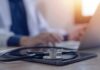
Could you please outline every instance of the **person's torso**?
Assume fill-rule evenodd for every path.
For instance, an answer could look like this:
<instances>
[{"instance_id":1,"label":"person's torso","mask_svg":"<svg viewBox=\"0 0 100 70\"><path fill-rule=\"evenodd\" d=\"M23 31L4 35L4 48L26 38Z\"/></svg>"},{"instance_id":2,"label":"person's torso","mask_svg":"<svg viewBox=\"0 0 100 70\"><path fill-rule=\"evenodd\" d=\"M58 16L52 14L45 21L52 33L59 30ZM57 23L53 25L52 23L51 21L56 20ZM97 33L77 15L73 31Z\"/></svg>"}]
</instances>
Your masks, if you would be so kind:
<instances>
[{"instance_id":1,"label":"person's torso","mask_svg":"<svg viewBox=\"0 0 100 70\"><path fill-rule=\"evenodd\" d=\"M3 24L4 24L6 29L11 31L15 34L22 35L28 35L32 34L30 33L33 28L32 35L32 36L37 35L39 32L39 28L37 27L39 27L37 18L36 13L36 11L34 6L33 4L33 8L30 8L31 5L29 5L31 1L35 1L33 0L23 0L21 1L26 1L26 5L25 2L20 3L19 1L20 8L19 6L18 8L16 4L16 7L15 5L12 1L12 3L8 1L10 0L0 0L0 13L3 20ZM17 19L16 21L16 17L17 15ZM30 1L29 3L27 2Z\"/></svg>"}]
</instances>

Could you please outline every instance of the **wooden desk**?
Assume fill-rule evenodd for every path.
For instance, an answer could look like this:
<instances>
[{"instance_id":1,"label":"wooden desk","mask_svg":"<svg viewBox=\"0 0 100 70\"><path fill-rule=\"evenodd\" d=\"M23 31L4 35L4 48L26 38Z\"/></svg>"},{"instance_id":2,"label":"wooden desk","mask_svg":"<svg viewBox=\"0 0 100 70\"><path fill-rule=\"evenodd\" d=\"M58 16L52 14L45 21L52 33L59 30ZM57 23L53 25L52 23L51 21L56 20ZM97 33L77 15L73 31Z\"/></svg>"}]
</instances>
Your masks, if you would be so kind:
<instances>
[{"instance_id":1,"label":"wooden desk","mask_svg":"<svg viewBox=\"0 0 100 70\"><path fill-rule=\"evenodd\" d=\"M0 63L0 70L100 70L100 49L93 49L89 50L84 50L90 52L94 52L98 54L98 57L93 59L81 62L73 64L66 66L60 66L62 67L58 66L60 67L56 66L44 65L45 64L31 63L22 61L18 61L9 63Z\"/></svg>"}]
</instances>

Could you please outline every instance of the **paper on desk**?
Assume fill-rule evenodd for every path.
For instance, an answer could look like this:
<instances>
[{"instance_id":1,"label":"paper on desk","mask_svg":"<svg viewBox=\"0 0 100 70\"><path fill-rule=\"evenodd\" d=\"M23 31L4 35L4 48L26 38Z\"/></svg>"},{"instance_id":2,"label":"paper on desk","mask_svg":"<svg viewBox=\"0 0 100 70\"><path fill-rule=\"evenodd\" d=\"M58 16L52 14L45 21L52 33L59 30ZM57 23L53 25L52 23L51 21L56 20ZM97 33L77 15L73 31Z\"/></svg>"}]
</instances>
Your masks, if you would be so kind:
<instances>
[{"instance_id":1,"label":"paper on desk","mask_svg":"<svg viewBox=\"0 0 100 70\"><path fill-rule=\"evenodd\" d=\"M71 49L78 50L79 48L80 42L78 41L65 41L67 42L57 43L56 46L59 47L63 47Z\"/></svg>"}]
</instances>

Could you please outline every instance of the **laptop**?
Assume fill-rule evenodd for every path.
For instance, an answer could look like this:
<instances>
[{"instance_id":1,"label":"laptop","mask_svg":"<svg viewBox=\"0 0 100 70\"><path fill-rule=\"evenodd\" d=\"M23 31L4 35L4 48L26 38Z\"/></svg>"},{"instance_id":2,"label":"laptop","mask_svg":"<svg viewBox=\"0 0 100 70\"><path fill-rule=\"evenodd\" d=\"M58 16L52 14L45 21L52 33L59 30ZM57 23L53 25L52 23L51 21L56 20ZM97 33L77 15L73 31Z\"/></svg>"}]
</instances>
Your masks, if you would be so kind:
<instances>
[{"instance_id":1,"label":"laptop","mask_svg":"<svg viewBox=\"0 0 100 70\"><path fill-rule=\"evenodd\" d=\"M72 49L79 50L86 49L95 48L99 48L100 46L100 5L99 5L94 15L91 19L88 25L87 31L86 32L83 38L80 42L78 41L71 41L63 42L59 44L57 44L58 47L61 46Z\"/></svg>"},{"instance_id":2,"label":"laptop","mask_svg":"<svg viewBox=\"0 0 100 70\"><path fill-rule=\"evenodd\" d=\"M87 31L83 39L80 43L79 49L83 49L94 48L99 48L100 46L100 5L99 5L94 15L91 19L89 23Z\"/></svg>"}]
</instances>

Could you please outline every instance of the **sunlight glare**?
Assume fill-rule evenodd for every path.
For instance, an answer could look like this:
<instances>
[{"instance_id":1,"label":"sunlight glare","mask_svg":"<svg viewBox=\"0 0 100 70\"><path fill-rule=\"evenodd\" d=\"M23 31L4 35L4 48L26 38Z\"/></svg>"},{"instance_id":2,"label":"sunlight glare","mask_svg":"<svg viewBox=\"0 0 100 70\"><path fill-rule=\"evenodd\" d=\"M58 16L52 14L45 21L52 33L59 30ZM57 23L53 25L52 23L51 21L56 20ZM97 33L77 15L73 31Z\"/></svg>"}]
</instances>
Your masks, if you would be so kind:
<instances>
[{"instance_id":1,"label":"sunlight glare","mask_svg":"<svg viewBox=\"0 0 100 70\"><path fill-rule=\"evenodd\" d=\"M92 16L95 12L97 8L98 4L99 6L100 0L82 0L82 14L85 16Z\"/></svg>"}]
</instances>

